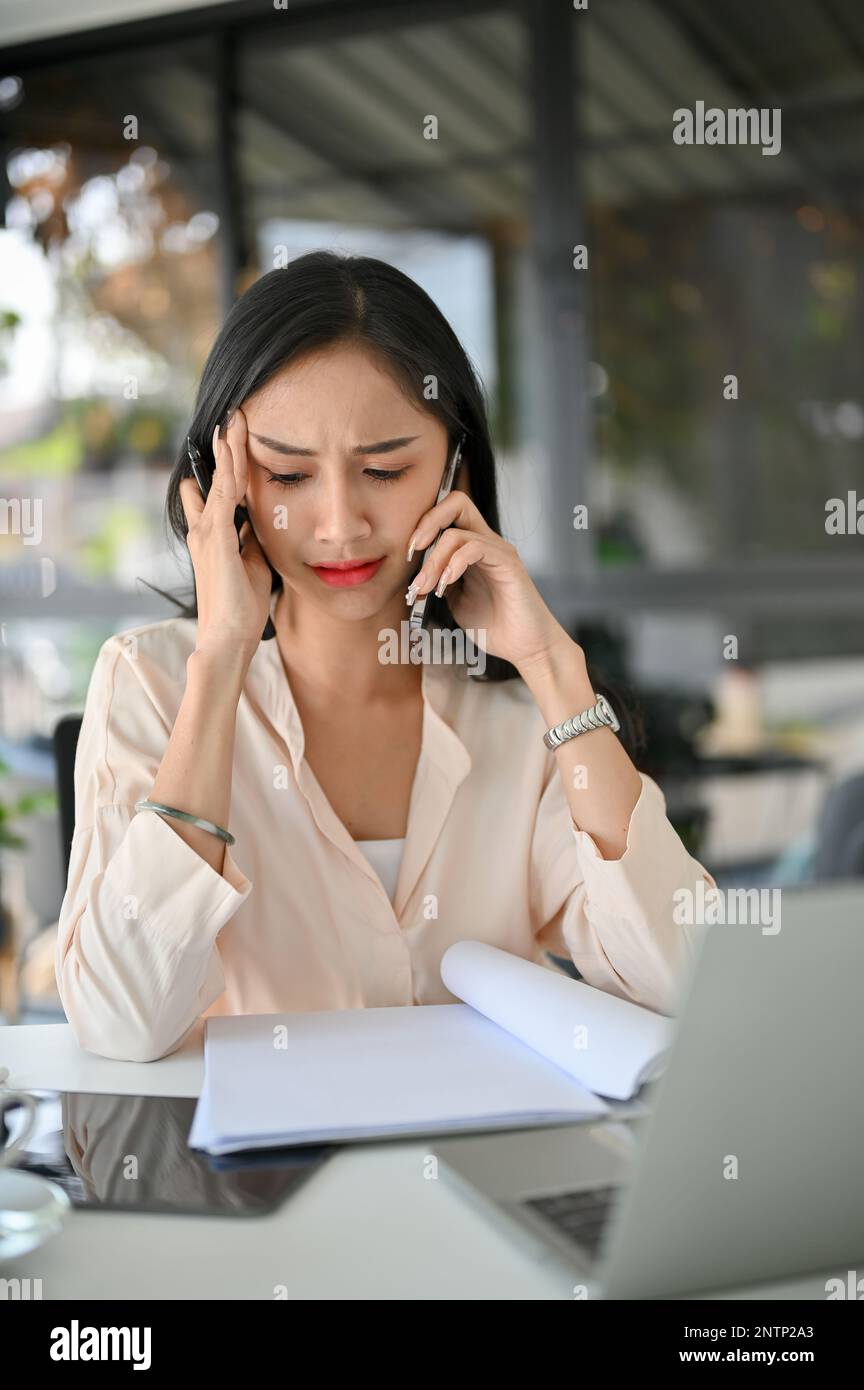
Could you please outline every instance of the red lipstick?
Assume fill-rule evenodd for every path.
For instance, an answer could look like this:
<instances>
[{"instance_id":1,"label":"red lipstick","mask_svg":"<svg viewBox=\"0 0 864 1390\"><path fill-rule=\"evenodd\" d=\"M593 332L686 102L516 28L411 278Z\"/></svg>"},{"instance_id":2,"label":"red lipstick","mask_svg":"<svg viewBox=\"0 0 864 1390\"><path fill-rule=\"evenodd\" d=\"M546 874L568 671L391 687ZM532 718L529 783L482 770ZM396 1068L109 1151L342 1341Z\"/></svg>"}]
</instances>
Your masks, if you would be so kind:
<instances>
[{"instance_id":1,"label":"red lipstick","mask_svg":"<svg viewBox=\"0 0 864 1390\"><path fill-rule=\"evenodd\" d=\"M322 581L332 587L350 587L364 583L376 573L383 561L384 556L367 561L350 561L331 564L311 565L310 567Z\"/></svg>"}]
</instances>

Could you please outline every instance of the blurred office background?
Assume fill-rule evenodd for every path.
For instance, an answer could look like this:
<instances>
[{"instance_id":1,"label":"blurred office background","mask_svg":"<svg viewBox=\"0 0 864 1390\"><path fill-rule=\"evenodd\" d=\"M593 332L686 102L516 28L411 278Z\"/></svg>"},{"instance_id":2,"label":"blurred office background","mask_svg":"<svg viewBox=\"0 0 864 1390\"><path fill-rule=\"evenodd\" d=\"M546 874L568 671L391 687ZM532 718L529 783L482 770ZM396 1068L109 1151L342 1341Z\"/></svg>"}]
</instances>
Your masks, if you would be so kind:
<instances>
[{"instance_id":1,"label":"blurred office background","mask_svg":"<svg viewBox=\"0 0 864 1390\"><path fill-rule=\"evenodd\" d=\"M54 732L64 717L81 711L95 654L107 635L175 612L141 581L181 589L189 576L167 542L161 513L171 462L186 432L197 378L226 307L280 256L325 246L385 257L419 280L453 323L487 383L500 465L505 525L555 612L641 713L647 740L641 763L665 788L673 820L722 885L782 884L837 870L818 838L827 795L834 843L853 843L864 818L853 778L864 769L864 535L827 533L826 501L864 489L864 12L855 0L594 0L581 12L567 0L304 0L177 4L148 0L12 3L0 5L0 804L0 860L5 917L0 1011L25 1018L57 1016L50 945L66 877L56 787ZM672 112L700 101L714 107L782 109L782 149L675 144ZM574 247L586 245L588 269L574 269ZM738 399L723 398L727 375L738 377ZM588 527L574 527L574 508L585 505Z\"/></svg>"}]
</instances>

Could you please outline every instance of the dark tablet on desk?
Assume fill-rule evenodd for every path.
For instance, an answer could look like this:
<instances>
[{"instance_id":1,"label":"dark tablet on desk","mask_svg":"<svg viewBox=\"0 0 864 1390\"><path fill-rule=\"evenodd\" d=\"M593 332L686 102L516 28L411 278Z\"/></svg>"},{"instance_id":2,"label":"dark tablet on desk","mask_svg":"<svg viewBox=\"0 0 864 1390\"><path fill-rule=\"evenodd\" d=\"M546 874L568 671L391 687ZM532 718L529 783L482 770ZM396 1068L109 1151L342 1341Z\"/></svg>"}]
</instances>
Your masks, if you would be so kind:
<instances>
[{"instance_id":1,"label":"dark tablet on desk","mask_svg":"<svg viewBox=\"0 0 864 1390\"><path fill-rule=\"evenodd\" d=\"M303 1146L215 1158L188 1148L187 1140L197 1102L196 1098L139 1096L38 1090L27 1091L38 1100L37 1125L11 1163L13 1167L46 1176L63 1188L74 1207L133 1212L243 1216L264 1215L277 1209L337 1149L336 1145ZM23 1109L10 1105L3 1114L4 1142L11 1142L23 1126Z\"/></svg>"}]
</instances>

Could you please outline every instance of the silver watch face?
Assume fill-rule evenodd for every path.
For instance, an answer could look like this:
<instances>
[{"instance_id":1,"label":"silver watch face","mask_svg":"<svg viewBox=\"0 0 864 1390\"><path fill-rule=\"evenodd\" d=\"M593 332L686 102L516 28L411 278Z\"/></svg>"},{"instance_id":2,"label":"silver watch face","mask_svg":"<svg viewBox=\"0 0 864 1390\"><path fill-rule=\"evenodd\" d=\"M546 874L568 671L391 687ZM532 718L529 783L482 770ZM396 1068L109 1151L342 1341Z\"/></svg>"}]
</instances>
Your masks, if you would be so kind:
<instances>
[{"instance_id":1,"label":"silver watch face","mask_svg":"<svg viewBox=\"0 0 864 1390\"><path fill-rule=\"evenodd\" d=\"M608 720L609 726L615 732L620 731L620 722L606 699L601 694L598 698L598 702L602 716Z\"/></svg>"}]
</instances>

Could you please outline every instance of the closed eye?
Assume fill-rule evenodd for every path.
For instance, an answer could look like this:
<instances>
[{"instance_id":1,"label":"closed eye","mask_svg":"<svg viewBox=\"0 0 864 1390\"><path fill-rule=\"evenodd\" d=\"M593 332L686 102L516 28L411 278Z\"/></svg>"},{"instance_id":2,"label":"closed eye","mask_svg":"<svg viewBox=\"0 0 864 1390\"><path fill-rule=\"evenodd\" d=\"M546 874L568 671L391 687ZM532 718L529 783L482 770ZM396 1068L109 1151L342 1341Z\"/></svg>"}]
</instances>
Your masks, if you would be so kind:
<instances>
[{"instance_id":1,"label":"closed eye","mask_svg":"<svg viewBox=\"0 0 864 1390\"><path fill-rule=\"evenodd\" d=\"M380 470L368 469L364 470L364 474L376 482L384 485L394 482L406 474L409 470L407 466L398 470ZM305 474L278 474L270 472L268 476L268 481L288 487L293 486L298 486L310 476Z\"/></svg>"}]
</instances>

